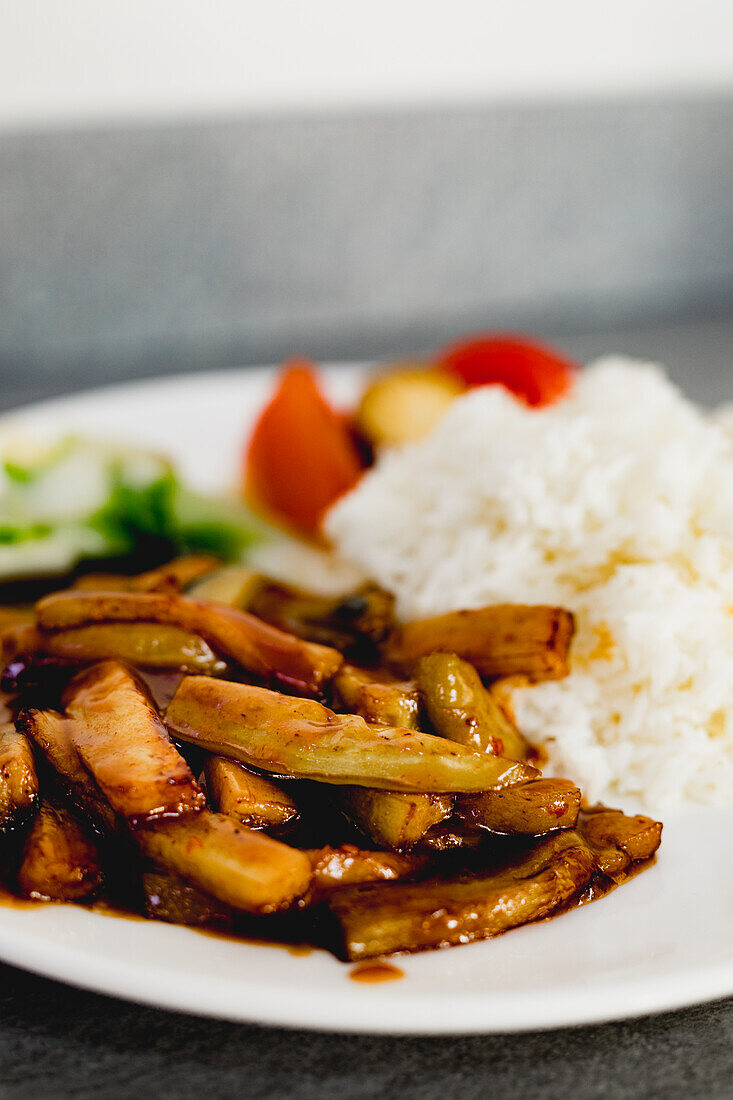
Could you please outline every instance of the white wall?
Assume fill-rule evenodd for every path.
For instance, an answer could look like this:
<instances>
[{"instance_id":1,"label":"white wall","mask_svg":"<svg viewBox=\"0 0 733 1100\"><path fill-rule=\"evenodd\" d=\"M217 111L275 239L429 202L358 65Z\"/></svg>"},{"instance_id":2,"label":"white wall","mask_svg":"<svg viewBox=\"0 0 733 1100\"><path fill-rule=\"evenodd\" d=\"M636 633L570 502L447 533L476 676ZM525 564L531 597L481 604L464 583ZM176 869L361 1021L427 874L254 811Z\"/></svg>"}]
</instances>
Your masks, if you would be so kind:
<instances>
[{"instance_id":1,"label":"white wall","mask_svg":"<svg viewBox=\"0 0 733 1100\"><path fill-rule=\"evenodd\" d=\"M621 95L640 92L733 90L733 0L547 0L257 0L2 0L0 7L0 126L12 127L279 109L348 108L559 95Z\"/></svg>"}]
</instances>

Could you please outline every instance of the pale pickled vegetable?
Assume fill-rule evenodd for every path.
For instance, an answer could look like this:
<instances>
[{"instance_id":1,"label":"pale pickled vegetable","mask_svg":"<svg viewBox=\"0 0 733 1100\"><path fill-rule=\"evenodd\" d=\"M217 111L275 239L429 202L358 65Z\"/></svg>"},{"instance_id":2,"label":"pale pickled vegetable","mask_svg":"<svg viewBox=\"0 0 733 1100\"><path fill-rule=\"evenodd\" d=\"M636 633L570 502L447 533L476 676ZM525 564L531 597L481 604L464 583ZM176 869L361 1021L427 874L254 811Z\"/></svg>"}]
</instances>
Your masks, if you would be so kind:
<instances>
[{"instance_id":1,"label":"pale pickled vegetable","mask_svg":"<svg viewBox=\"0 0 733 1100\"><path fill-rule=\"evenodd\" d=\"M464 387L456 377L437 369L411 367L392 371L374 379L363 395L356 416L357 426L367 440L376 447L400 445L420 439L429 433L459 394L463 392Z\"/></svg>"}]
</instances>

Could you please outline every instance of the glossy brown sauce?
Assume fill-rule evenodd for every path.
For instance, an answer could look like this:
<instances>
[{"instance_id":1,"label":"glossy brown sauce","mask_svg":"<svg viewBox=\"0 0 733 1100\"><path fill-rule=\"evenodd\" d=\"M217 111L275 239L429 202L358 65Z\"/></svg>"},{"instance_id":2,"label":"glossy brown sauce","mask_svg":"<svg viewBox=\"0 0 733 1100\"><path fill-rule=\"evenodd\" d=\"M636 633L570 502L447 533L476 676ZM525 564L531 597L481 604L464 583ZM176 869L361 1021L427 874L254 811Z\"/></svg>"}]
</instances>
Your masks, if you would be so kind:
<instances>
[{"instance_id":1,"label":"glossy brown sauce","mask_svg":"<svg viewBox=\"0 0 733 1100\"><path fill-rule=\"evenodd\" d=\"M403 970L393 964L380 961L373 961L358 964L350 970L349 975L350 979L357 982L372 984L401 979L405 976Z\"/></svg>"},{"instance_id":2,"label":"glossy brown sauce","mask_svg":"<svg viewBox=\"0 0 733 1100\"><path fill-rule=\"evenodd\" d=\"M33 908L41 904L49 904L20 897L13 894L0 885L0 906L16 909L28 909Z\"/></svg>"},{"instance_id":3,"label":"glossy brown sauce","mask_svg":"<svg viewBox=\"0 0 733 1100\"><path fill-rule=\"evenodd\" d=\"M635 862L612 879L606 876L598 876L582 894L547 917L533 923L543 923L556 918L571 910L601 899L620 886L656 864L658 856L654 855L649 859ZM252 936L221 928L183 926L203 936L258 947L280 948L294 957L307 957L317 950L309 944ZM366 984L374 984L397 980L405 977L404 971L393 964L380 960L372 960L357 964L347 974L351 980ZM83 907L106 916L148 922L149 918L131 909L121 908L102 897ZM0 907L27 909L58 903L19 897L0 885Z\"/></svg>"},{"instance_id":4,"label":"glossy brown sauce","mask_svg":"<svg viewBox=\"0 0 733 1100\"><path fill-rule=\"evenodd\" d=\"M84 908L108 917L150 923L150 918L133 910L119 907L103 897L85 905L77 903L62 903L21 897L0 886L0 907L25 910L47 905L66 904L74 904L78 908ZM307 957L313 953L314 948L307 944L282 942L274 939L257 938L213 927L199 928L182 925L178 925L204 936L254 946L281 948L294 957Z\"/></svg>"},{"instance_id":5,"label":"glossy brown sauce","mask_svg":"<svg viewBox=\"0 0 733 1100\"><path fill-rule=\"evenodd\" d=\"M306 957L313 953L314 948L307 944L285 942L274 939L260 938L212 927L190 928L201 935L220 940L224 940L250 946L277 948L283 949L293 957Z\"/></svg>"},{"instance_id":6,"label":"glossy brown sauce","mask_svg":"<svg viewBox=\"0 0 733 1100\"><path fill-rule=\"evenodd\" d=\"M624 871L616 873L612 879L607 876L598 876L575 904L579 906L605 897L618 887L629 881L656 864L657 860L656 854L647 859L634 861Z\"/></svg>"}]
</instances>

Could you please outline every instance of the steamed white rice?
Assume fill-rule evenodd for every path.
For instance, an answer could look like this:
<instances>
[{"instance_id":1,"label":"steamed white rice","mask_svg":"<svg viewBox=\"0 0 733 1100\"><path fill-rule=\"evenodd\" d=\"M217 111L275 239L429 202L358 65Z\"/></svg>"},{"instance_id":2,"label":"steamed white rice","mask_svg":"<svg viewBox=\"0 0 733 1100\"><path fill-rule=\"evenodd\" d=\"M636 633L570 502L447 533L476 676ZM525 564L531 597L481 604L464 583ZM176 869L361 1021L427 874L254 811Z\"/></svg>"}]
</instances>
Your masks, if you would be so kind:
<instances>
[{"instance_id":1,"label":"steamed white rice","mask_svg":"<svg viewBox=\"0 0 733 1100\"><path fill-rule=\"evenodd\" d=\"M517 689L512 693L521 730L549 751L551 773L572 777L591 799L661 811L689 799L710 804L733 803L733 438L727 429L731 414L707 415L695 406L654 366L610 357L583 371L571 397L546 410L527 409L499 387L480 388L457 400L428 439L382 456L372 471L328 515L327 530L341 554L396 594L400 617L408 619L498 602L553 603L573 609L578 621L571 676L562 681Z\"/></svg>"}]
</instances>

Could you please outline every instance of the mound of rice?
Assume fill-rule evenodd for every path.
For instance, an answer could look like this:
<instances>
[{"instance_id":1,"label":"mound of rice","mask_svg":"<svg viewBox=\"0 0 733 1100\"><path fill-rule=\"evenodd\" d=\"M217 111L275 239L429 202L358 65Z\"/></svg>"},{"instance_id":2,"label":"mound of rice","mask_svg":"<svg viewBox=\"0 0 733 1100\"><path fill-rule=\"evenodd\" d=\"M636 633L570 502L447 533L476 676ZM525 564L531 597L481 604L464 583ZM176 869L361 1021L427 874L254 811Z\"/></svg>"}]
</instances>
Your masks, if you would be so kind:
<instances>
[{"instance_id":1,"label":"mound of rice","mask_svg":"<svg viewBox=\"0 0 733 1100\"><path fill-rule=\"evenodd\" d=\"M328 515L326 529L340 553L397 595L399 616L408 619L499 602L552 603L574 610L578 623L569 678L512 691L520 728L534 741L547 746L551 773L571 776L591 799L660 811L690 800L711 804L733 803L733 437L727 429L731 414L708 415L696 407L654 366L610 357L584 370L569 398L546 410L527 409L498 386L475 390L455 402L428 439L382 456L372 471Z\"/></svg>"}]
</instances>

